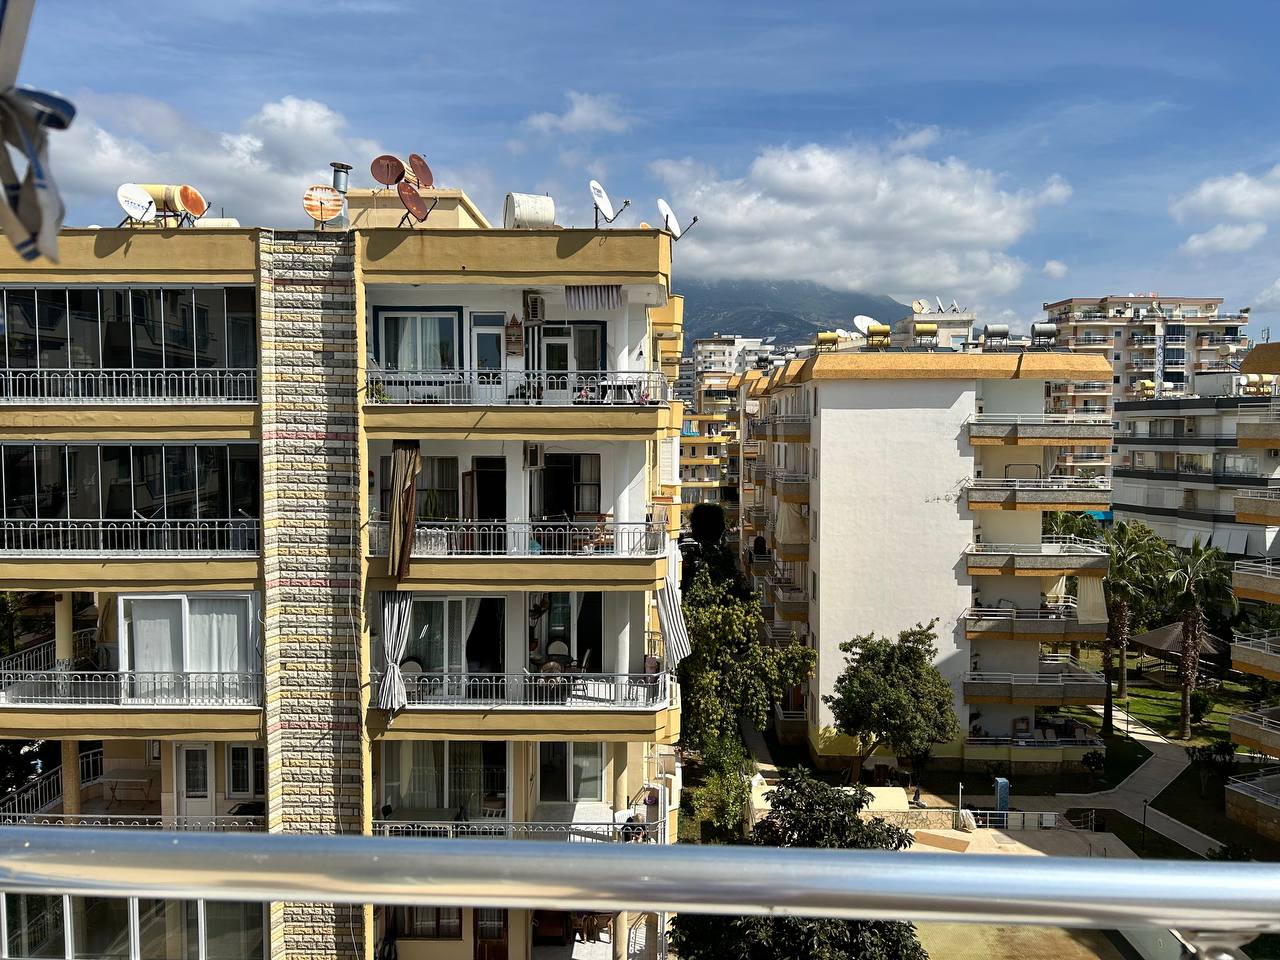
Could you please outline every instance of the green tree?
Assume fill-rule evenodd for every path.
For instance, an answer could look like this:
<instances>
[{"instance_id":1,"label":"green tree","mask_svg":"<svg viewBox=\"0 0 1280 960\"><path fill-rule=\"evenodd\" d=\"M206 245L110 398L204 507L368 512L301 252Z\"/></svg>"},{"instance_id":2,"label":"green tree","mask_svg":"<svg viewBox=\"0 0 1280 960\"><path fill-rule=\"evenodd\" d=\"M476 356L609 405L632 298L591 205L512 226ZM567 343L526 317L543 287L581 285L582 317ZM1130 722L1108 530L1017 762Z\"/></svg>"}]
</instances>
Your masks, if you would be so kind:
<instances>
[{"instance_id":1,"label":"green tree","mask_svg":"<svg viewBox=\"0 0 1280 960\"><path fill-rule=\"evenodd\" d=\"M1105 768L1106 757L1104 753L1099 750L1092 750L1085 753L1081 758L1081 763L1090 775L1091 781L1095 781L1097 777Z\"/></svg>"},{"instance_id":2,"label":"green tree","mask_svg":"<svg viewBox=\"0 0 1280 960\"><path fill-rule=\"evenodd\" d=\"M1235 610L1236 601L1232 591L1230 570L1222 550L1204 547L1196 537L1189 549L1180 552L1166 577L1182 621L1182 630L1179 671L1181 691L1179 738L1186 740L1191 738L1191 695L1197 681L1199 660L1205 639L1205 609L1210 606L1229 605Z\"/></svg>"},{"instance_id":3,"label":"green tree","mask_svg":"<svg viewBox=\"0 0 1280 960\"><path fill-rule=\"evenodd\" d=\"M1113 713L1110 681L1113 673L1113 657L1118 656L1120 667L1116 695L1122 699L1127 698L1127 650L1133 631L1135 607L1155 590L1172 561L1167 544L1149 527L1139 522L1122 521L1104 535L1102 542L1109 555L1108 571L1104 580L1109 618L1107 635L1103 645L1103 669L1108 681L1101 732L1108 734L1112 731Z\"/></svg>"},{"instance_id":4,"label":"green tree","mask_svg":"<svg viewBox=\"0 0 1280 960\"><path fill-rule=\"evenodd\" d=\"M824 918L708 916L682 913L672 922L672 951L684 960L927 960L927 954L918 942L913 924L891 921L854 921ZM758 846L798 848L903 850L913 842L909 833L879 818L860 815L870 801L870 793L860 785L847 790L825 784L801 770L784 771L777 788L770 794L771 812L753 828L749 842Z\"/></svg>"},{"instance_id":5,"label":"green tree","mask_svg":"<svg viewBox=\"0 0 1280 960\"><path fill-rule=\"evenodd\" d=\"M865 760L883 745L900 755L911 755L935 745L955 740L961 733L953 708L953 689L934 664L937 654L935 620L901 631L896 641L868 634L840 644L847 664L835 681L832 694L823 698L833 713L836 729L853 738L856 744L850 782L858 784Z\"/></svg>"},{"instance_id":6,"label":"green tree","mask_svg":"<svg viewBox=\"0 0 1280 960\"><path fill-rule=\"evenodd\" d=\"M736 737L739 718L761 730L765 728L772 705L780 701L786 690L809 680L817 659L813 650L796 642L774 646L761 640L763 620L758 596L739 597L728 580L714 581L707 569L700 569L684 599L684 610L690 643L690 654L679 664L682 698L682 728L686 743L702 752L709 744L728 736Z\"/></svg>"},{"instance_id":7,"label":"green tree","mask_svg":"<svg viewBox=\"0 0 1280 960\"><path fill-rule=\"evenodd\" d=\"M1195 725L1199 725L1210 712L1213 706L1213 698L1207 690L1197 689L1191 693L1190 706L1191 721Z\"/></svg>"}]
</instances>

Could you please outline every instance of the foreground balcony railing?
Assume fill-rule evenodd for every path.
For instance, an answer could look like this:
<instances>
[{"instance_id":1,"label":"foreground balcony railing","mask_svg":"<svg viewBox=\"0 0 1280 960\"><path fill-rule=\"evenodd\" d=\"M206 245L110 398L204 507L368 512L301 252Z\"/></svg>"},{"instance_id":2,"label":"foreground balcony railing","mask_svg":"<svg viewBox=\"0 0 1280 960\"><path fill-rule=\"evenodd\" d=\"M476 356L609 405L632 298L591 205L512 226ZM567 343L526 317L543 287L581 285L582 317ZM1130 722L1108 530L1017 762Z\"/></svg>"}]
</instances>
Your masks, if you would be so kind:
<instances>
[{"instance_id":1,"label":"foreground balcony railing","mask_svg":"<svg viewBox=\"0 0 1280 960\"><path fill-rule=\"evenodd\" d=\"M367 375L367 402L374 404L431 404L481 406L554 406L609 405L642 406L667 403L670 384L663 373L655 371L582 371L441 369L414 371L369 371Z\"/></svg>"},{"instance_id":2,"label":"foreground balcony railing","mask_svg":"<svg viewBox=\"0 0 1280 960\"><path fill-rule=\"evenodd\" d=\"M167 707L172 706L209 707L254 707L262 705L263 682L262 673L236 672L140 672L9 671L0 673L0 708L8 706L45 706L54 707L109 706Z\"/></svg>"},{"instance_id":3,"label":"foreground balcony railing","mask_svg":"<svg viewBox=\"0 0 1280 960\"><path fill-rule=\"evenodd\" d=\"M417 558L441 557L445 556L649 558L665 555L667 543L667 522L662 520L623 522L610 520L592 521L502 521L417 521L410 556ZM374 519L369 523L370 551L374 556L385 556L388 549L388 522Z\"/></svg>"},{"instance_id":4,"label":"foreground balcony railing","mask_svg":"<svg viewBox=\"0 0 1280 960\"><path fill-rule=\"evenodd\" d=\"M265 817L223 815L201 816L110 814L0 813L0 826L17 826L111 828L155 830L171 830L185 832L252 832L265 830Z\"/></svg>"},{"instance_id":5,"label":"foreground balcony railing","mask_svg":"<svg viewBox=\"0 0 1280 960\"><path fill-rule=\"evenodd\" d=\"M0 868L4 892L92 897L246 900L310 903L368 903L472 907L481 889L487 906L504 908L810 916L864 919L1085 927L1163 935L1173 928L1205 957L1242 958L1239 948L1260 932L1280 932L1280 865L1262 862L1149 861L1140 859L1015 857L991 855L639 844L599 847L515 840L492 845L471 839L443 840L385 837L157 833L101 830L91 833L14 826L0 831Z\"/></svg>"},{"instance_id":6,"label":"foreground balcony railing","mask_svg":"<svg viewBox=\"0 0 1280 960\"><path fill-rule=\"evenodd\" d=\"M1107 556L1107 550L1097 541L1071 536L1045 535L1040 543L972 543L968 548L969 554L1013 554L1029 556L1075 556L1086 557Z\"/></svg>"},{"instance_id":7,"label":"foreground balcony railing","mask_svg":"<svg viewBox=\"0 0 1280 960\"><path fill-rule=\"evenodd\" d=\"M483 708L499 707L544 708L598 710L649 710L669 705L673 685L666 673L629 674L573 673L566 669L555 673L499 673L452 675L424 673L403 673L408 708L466 707ZM375 691L380 676L376 675L372 686Z\"/></svg>"},{"instance_id":8,"label":"foreground balcony railing","mask_svg":"<svg viewBox=\"0 0 1280 960\"><path fill-rule=\"evenodd\" d=\"M495 819L476 821L415 821L387 819L374 821L374 834L378 836L446 839L466 838L599 843L666 843L665 822L618 823L614 822L513 822Z\"/></svg>"},{"instance_id":9,"label":"foreground balcony railing","mask_svg":"<svg viewBox=\"0 0 1280 960\"><path fill-rule=\"evenodd\" d=\"M252 368L204 369L140 369L0 370L0 402L19 404L28 403L76 403L91 402L114 403L255 403L258 398L258 372Z\"/></svg>"},{"instance_id":10,"label":"foreground balcony railing","mask_svg":"<svg viewBox=\"0 0 1280 960\"><path fill-rule=\"evenodd\" d=\"M972 478L965 483L969 489L981 491L985 490L1014 492L1067 491L1109 492L1111 488L1110 478L1084 478L1060 475L1046 478L1028 479L1004 478Z\"/></svg>"},{"instance_id":11,"label":"foreground balcony railing","mask_svg":"<svg viewBox=\"0 0 1280 960\"><path fill-rule=\"evenodd\" d=\"M242 519L176 520L139 519L105 520L41 519L8 519L0 522L0 555L25 556L93 557L119 555L146 556L220 556L251 557L259 555L260 520Z\"/></svg>"},{"instance_id":12,"label":"foreground balcony railing","mask_svg":"<svg viewBox=\"0 0 1280 960\"><path fill-rule=\"evenodd\" d=\"M1231 739L1252 746L1265 747L1269 752L1280 748L1280 704L1271 704L1246 713L1236 714L1229 716L1228 725Z\"/></svg>"}]
</instances>

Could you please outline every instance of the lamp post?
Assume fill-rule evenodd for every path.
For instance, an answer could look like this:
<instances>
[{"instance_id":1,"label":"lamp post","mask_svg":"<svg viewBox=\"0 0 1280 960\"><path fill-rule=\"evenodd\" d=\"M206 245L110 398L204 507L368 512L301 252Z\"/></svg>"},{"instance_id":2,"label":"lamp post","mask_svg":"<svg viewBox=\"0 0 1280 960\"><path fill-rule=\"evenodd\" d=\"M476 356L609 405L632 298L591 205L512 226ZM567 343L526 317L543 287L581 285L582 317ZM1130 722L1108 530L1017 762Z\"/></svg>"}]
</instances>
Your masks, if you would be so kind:
<instances>
[{"instance_id":1,"label":"lamp post","mask_svg":"<svg viewBox=\"0 0 1280 960\"><path fill-rule=\"evenodd\" d=\"M1141 836L1141 852L1145 853L1146 847L1147 821L1147 811L1150 800L1144 798L1143 803L1142 831Z\"/></svg>"}]
</instances>

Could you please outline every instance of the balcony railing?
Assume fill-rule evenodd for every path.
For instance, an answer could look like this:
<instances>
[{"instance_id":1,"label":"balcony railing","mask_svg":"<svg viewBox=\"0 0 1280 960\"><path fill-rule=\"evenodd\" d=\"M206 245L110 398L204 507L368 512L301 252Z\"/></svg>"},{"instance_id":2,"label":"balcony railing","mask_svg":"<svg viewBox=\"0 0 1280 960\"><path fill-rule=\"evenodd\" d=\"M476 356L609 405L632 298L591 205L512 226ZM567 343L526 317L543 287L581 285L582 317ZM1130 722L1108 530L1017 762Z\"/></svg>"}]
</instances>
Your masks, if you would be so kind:
<instances>
[{"instance_id":1,"label":"balcony railing","mask_svg":"<svg viewBox=\"0 0 1280 960\"><path fill-rule=\"evenodd\" d=\"M1041 543L991 543L983 542L970 544L967 552L974 554L1014 554L1030 556L1104 556L1108 553L1099 541L1071 536L1044 535Z\"/></svg>"},{"instance_id":2,"label":"balcony railing","mask_svg":"<svg viewBox=\"0 0 1280 960\"><path fill-rule=\"evenodd\" d=\"M253 557L259 554L260 520L243 519L175 520L141 519L98 520L50 519L8 519L0 522L0 555L21 556L92 557L118 555L145 556L218 556Z\"/></svg>"},{"instance_id":3,"label":"balcony railing","mask_svg":"<svg viewBox=\"0 0 1280 960\"><path fill-rule=\"evenodd\" d=\"M68 671L10 671L0 673L0 708L8 706L48 706L71 707L83 706L192 707L256 707L262 704L263 678L261 673L221 672L183 672L107 671L84 672Z\"/></svg>"},{"instance_id":4,"label":"balcony railing","mask_svg":"<svg viewBox=\"0 0 1280 960\"><path fill-rule=\"evenodd\" d=\"M252 368L203 369L138 369L0 370L0 402L17 404L34 403L135 403L158 404L255 403L258 398L258 372Z\"/></svg>"},{"instance_id":5,"label":"balcony railing","mask_svg":"<svg viewBox=\"0 0 1280 960\"><path fill-rule=\"evenodd\" d=\"M1280 578L1280 559L1273 559L1269 560L1242 560L1233 562L1233 571L1237 573L1270 578Z\"/></svg>"},{"instance_id":6,"label":"balcony railing","mask_svg":"<svg viewBox=\"0 0 1280 960\"><path fill-rule=\"evenodd\" d=\"M1268 806L1280 808L1280 766L1271 766L1250 774L1230 777L1226 785L1227 789L1246 795Z\"/></svg>"},{"instance_id":7,"label":"balcony railing","mask_svg":"<svg viewBox=\"0 0 1280 960\"><path fill-rule=\"evenodd\" d=\"M663 373L654 371L583 371L440 369L413 371L369 371L367 375L367 402L374 404L421 404L483 406L560 406L605 405L645 406L666 403L669 398L669 382Z\"/></svg>"},{"instance_id":8,"label":"balcony railing","mask_svg":"<svg viewBox=\"0 0 1280 960\"><path fill-rule=\"evenodd\" d=\"M473 708L512 707L624 711L657 709L669 705L672 685L666 673L621 674L603 673L576 673L566 670L555 673L494 673L472 674L403 673L408 708L469 707ZM380 677L375 675L374 690Z\"/></svg>"},{"instance_id":9,"label":"balcony railing","mask_svg":"<svg viewBox=\"0 0 1280 960\"><path fill-rule=\"evenodd\" d=\"M418 558L461 556L514 557L649 558L665 556L668 532L666 519L647 521L623 522L610 520L590 521L488 521L417 521L410 556ZM388 522L373 519L369 524L371 555L386 556L388 548Z\"/></svg>"},{"instance_id":10,"label":"balcony railing","mask_svg":"<svg viewBox=\"0 0 1280 960\"><path fill-rule=\"evenodd\" d=\"M1008 491L1071 491L1075 490L1099 492L1110 491L1112 482L1107 477L1087 478L1061 475L1046 478L1028 479L1002 478L971 478L965 483L969 488L979 490Z\"/></svg>"},{"instance_id":11,"label":"balcony railing","mask_svg":"<svg viewBox=\"0 0 1280 960\"><path fill-rule=\"evenodd\" d=\"M1075 413L1052 413L1045 412L1028 414L976 414L971 417L971 422L975 424L1016 425L1091 425L1110 426L1112 422L1110 416Z\"/></svg>"},{"instance_id":12,"label":"balcony railing","mask_svg":"<svg viewBox=\"0 0 1280 960\"><path fill-rule=\"evenodd\" d=\"M1266 632L1246 633L1242 632L1235 634L1231 644L1233 648L1238 647L1280 657L1280 633L1272 632Z\"/></svg>"},{"instance_id":13,"label":"balcony railing","mask_svg":"<svg viewBox=\"0 0 1280 960\"><path fill-rule=\"evenodd\" d=\"M18 787L0 799L0 818L39 814L60 803L63 797L62 767L58 766L44 772L34 779ZM82 787L98 783L102 778L104 754L101 747L78 754L79 782Z\"/></svg>"},{"instance_id":14,"label":"balcony railing","mask_svg":"<svg viewBox=\"0 0 1280 960\"><path fill-rule=\"evenodd\" d=\"M965 744L971 746L1007 746L1017 748L1039 749L1065 747L1094 748L1105 748L1105 741L1100 738L1061 738L1050 740L1036 740L1028 737L966 737Z\"/></svg>"},{"instance_id":15,"label":"balcony railing","mask_svg":"<svg viewBox=\"0 0 1280 960\"><path fill-rule=\"evenodd\" d=\"M1050 656L1040 658L1038 671L1034 673L1018 673L979 671L966 672L963 676L965 684L1033 685L1037 686L1056 687L1074 684L1105 684L1104 674L1086 670L1076 661L1069 657L1058 657Z\"/></svg>"},{"instance_id":16,"label":"balcony railing","mask_svg":"<svg viewBox=\"0 0 1280 960\"><path fill-rule=\"evenodd\" d=\"M21 826L113 828L210 832L248 832L265 830L265 816L238 816L226 815L200 816L109 814L98 814L0 813L0 826Z\"/></svg>"},{"instance_id":17,"label":"balcony railing","mask_svg":"<svg viewBox=\"0 0 1280 960\"><path fill-rule=\"evenodd\" d=\"M412 837L434 839L470 838L597 843L666 843L665 825L662 821L627 823L605 822L514 822L497 819L473 821L419 821L383 819L374 821L374 835L388 837Z\"/></svg>"},{"instance_id":18,"label":"balcony railing","mask_svg":"<svg viewBox=\"0 0 1280 960\"><path fill-rule=\"evenodd\" d=\"M52 640L20 651L0 659L0 672L27 671L48 671L54 669L56 658L56 642Z\"/></svg>"},{"instance_id":19,"label":"balcony railing","mask_svg":"<svg viewBox=\"0 0 1280 960\"><path fill-rule=\"evenodd\" d=\"M1031 621L1050 621L1075 620L1077 608L1074 601L1063 601L1048 603L1044 608L988 607L969 607L962 617L968 620L1008 620Z\"/></svg>"}]
</instances>

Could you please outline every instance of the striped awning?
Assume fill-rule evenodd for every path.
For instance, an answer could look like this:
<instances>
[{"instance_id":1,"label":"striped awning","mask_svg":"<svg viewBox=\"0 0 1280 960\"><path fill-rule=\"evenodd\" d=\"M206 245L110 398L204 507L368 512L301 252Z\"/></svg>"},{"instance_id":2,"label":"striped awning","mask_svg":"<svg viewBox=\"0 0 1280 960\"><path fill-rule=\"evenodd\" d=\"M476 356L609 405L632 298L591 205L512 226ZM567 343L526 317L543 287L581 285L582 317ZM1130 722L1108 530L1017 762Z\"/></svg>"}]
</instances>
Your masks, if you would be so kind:
<instances>
[{"instance_id":1,"label":"striped awning","mask_svg":"<svg viewBox=\"0 0 1280 960\"><path fill-rule=\"evenodd\" d=\"M668 560L666 576L663 587L659 589L657 596L659 624L664 643L669 668L674 669L690 652L691 648L683 615L679 571L681 554L673 539L668 546Z\"/></svg>"},{"instance_id":2,"label":"striped awning","mask_svg":"<svg viewBox=\"0 0 1280 960\"><path fill-rule=\"evenodd\" d=\"M565 289L567 310L574 311L611 310L618 309L622 303L622 285L613 284L611 285L566 285Z\"/></svg>"}]
</instances>

